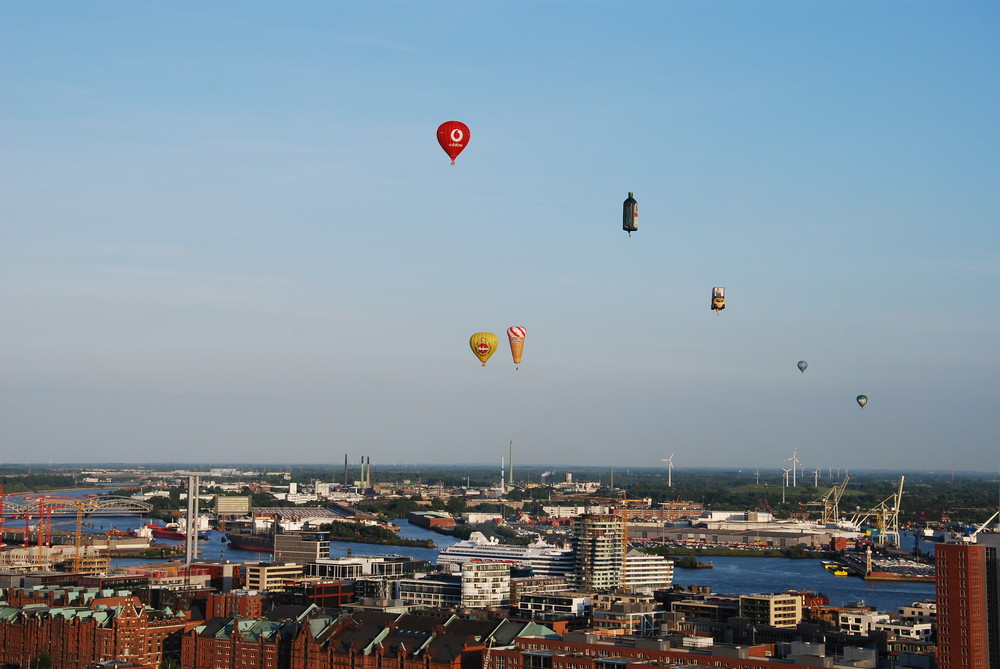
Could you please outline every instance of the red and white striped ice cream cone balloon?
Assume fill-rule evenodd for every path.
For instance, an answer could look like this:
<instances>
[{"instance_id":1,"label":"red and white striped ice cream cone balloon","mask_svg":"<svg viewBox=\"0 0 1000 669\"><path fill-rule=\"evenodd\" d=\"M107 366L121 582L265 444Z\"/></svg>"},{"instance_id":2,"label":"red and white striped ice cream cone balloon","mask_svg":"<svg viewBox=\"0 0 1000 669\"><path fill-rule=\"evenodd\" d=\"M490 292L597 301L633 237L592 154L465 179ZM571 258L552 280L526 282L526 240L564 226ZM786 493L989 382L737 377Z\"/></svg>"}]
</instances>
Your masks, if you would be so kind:
<instances>
[{"instance_id":1,"label":"red and white striped ice cream cone balloon","mask_svg":"<svg viewBox=\"0 0 1000 669\"><path fill-rule=\"evenodd\" d=\"M519 365L521 361L524 343L524 339L526 334L526 329L521 326L510 326L507 331L514 364Z\"/></svg>"}]
</instances>

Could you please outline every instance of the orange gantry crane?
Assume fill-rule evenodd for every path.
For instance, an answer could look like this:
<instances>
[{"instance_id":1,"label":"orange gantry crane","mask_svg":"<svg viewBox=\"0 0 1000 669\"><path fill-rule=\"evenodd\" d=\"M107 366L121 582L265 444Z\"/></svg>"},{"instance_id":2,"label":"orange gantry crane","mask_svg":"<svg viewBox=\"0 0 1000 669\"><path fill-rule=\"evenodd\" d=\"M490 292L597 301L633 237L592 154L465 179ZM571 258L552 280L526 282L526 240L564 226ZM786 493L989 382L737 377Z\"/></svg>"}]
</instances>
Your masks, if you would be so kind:
<instances>
[{"instance_id":1,"label":"orange gantry crane","mask_svg":"<svg viewBox=\"0 0 1000 669\"><path fill-rule=\"evenodd\" d=\"M53 511L60 506L67 506L76 508L74 543L73 568L75 573L79 573L82 565L83 535L82 531L85 500L77 498L59 498L52 496L40 495L36 497L27 497L23 499L37 501L37 513L38 523L36 529L36 547L52 547L52 530L55 524L53 520ZM24 514L25 519L24 538L24 547L30 547L30 522L32 515L29 511ZM0 531L2 531L3 494L0 486Z\"/></svg>"}]
</instances>

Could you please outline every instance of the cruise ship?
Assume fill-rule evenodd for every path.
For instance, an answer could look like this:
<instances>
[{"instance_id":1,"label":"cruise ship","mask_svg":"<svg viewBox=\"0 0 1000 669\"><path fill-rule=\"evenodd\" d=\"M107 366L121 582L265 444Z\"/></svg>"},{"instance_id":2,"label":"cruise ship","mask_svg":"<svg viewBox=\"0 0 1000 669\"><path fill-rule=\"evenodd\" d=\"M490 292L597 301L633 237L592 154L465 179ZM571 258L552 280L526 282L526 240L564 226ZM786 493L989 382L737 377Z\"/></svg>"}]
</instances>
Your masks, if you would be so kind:
<instances>
[{"instance_id":1,"label":"cruise ship","mask_svg":"<svg viewBox=\"0 0 1000 669\"><path fill-rule=\"evenodd\" d=\"M571 549L562 549L540 540L528 545L516 545L502 544L495 538L489 538L480 532L472 532L468 540L461 541L440 551L438 558L438 564L461 564L471 560L503 562L516 566L533 567L532 562L556 554L567 554Z\"/></svg>"},{"instance_id":2,"label":"cruise ship","mask_svg":"<svg viewBox=\"0 0 1000 669\"><path fill-rule=\"evenodd\" d=\"M571 581L577 567L573 549L556 547L541 540L526 546L505 545L478 532L473 532L468 540L459 542L440 551L437 563L460 565L469 561L488 561L509 563L513 566L530 568L535 576L561 577ZM638 592L650 592L654 589L670 587L673 579L673 562L660 556L648 555L633 549L625 556L626 568L622 573L626 586Z\"/></svg>"}]
</instances>

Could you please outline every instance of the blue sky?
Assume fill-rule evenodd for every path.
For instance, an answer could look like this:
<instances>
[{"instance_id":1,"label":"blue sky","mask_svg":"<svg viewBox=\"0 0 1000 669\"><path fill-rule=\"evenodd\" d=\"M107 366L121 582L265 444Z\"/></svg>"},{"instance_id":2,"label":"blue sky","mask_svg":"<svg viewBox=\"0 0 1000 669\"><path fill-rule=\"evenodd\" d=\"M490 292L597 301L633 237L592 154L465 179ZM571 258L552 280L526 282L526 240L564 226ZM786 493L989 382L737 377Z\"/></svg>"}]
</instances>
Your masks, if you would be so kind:
<instances>
[{"instance_id":1,"label":"blue sky","mask_svg":"<svg viewBox=\"0 0 1000 669\"><path fill-rule=\"evenodd\" d=\"M366 454L375 462L498 462L512 439L521 464L653 466L673 451L675 466L778 467L796 446L806 467L996 470L1000 429L1000 225L999 7L989 2L578 2L480 3L49 2L0 4L0 458L4 461L132 461L333 462ZM435 141L437 124L453 118L471 126L472 141L453 167ZM500 334L502 347L484 369L468 349L468 336L482 329ZM512 324L527 327L524 362L514 371L503 333ZM621 229L621 203L631 190L640 204L639 230L629 238ZM727 288L728 308L717 317L708 308L712 285ZM871 399L864 412L853 401L861 392Z\"/></svg>"}]
</instances>

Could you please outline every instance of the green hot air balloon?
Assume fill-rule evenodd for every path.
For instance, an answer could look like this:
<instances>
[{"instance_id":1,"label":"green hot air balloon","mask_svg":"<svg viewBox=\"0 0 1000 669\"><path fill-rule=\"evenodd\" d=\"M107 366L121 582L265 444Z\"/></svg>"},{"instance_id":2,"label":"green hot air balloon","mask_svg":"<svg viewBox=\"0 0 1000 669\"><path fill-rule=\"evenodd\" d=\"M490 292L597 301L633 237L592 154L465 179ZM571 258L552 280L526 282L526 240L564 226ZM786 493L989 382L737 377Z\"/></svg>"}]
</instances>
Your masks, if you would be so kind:
<instances>
[{"instance_id":1,"label":"green hot air balloon","mask_svg":"<svg viewBox=\"0 0 1000 669\"><path fill-rule=\"evenodd\" d=\"M859 395L856 399L857 402L862 409L864 408L868 401L868 397L865 395Z\"/></svg>"}]
</instances>

